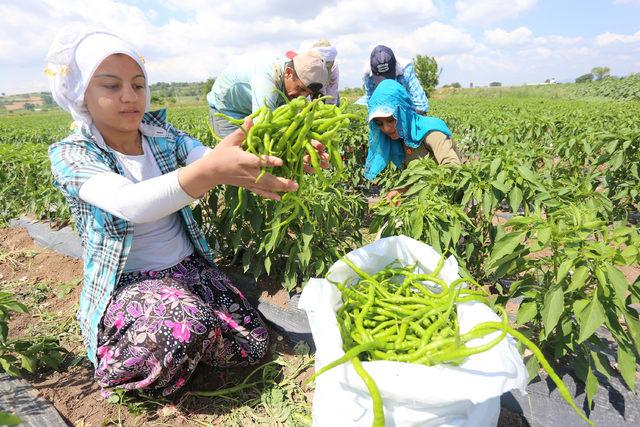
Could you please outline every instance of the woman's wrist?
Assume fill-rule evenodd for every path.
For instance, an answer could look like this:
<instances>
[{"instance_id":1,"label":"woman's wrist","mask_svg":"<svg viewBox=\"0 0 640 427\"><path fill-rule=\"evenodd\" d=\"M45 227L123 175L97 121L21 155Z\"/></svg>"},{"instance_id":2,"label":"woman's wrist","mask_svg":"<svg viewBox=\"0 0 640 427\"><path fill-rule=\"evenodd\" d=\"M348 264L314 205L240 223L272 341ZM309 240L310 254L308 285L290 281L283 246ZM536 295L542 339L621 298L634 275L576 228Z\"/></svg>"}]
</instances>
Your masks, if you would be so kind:
<instances>
[{"instance_id":1,"label":"woman's wrist","mask_svg":"<svg viewBox=\"0 0 640 427\"><path fill-rule=\"evenodd\" d=\"M184 167L180 168L178 175L178 181L183 190L189 195L194 198L200 198L204 196L207 191L220 184L217 179L217 175L213 169L202 158ZM212 154L208 153L207 156Z\"/></svg>"}]
</instances>

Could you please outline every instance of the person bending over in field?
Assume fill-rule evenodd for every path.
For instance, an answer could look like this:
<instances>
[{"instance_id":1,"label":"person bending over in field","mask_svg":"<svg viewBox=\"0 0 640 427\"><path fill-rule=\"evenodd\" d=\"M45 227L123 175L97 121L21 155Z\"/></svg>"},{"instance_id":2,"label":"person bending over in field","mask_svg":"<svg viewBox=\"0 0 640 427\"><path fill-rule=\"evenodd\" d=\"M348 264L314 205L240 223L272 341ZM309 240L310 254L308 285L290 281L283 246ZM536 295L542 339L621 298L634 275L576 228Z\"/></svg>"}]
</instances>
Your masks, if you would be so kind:
<instances>
[{"instance_id":1,"label":"person bending over in field","mask_svg":"<svg viewBox=\"0 0 640 427\"><path fill-rule=\"evenodd\" d=\"M311 45L312 46L308 50L317 52L325 62L328 72L328 81L326 87L323 87L316 95L323 96L331 96L331 98L324 100L326 104L340 105L339 84L339 69L338 65L335 61L338 51L327 39L320 39ZM287 51L286 56L291 59L298 54L294 51ZM298 51L305 51L302 48Z\"/></svg>"},{"instance_id":2,"label":"person bending over in field","mask_svg":"<svg viewBox=\"0 0 640 427\"><path fill-rule=\"evenodd\" d=\"M455 144L451 137L451 133L444 121L434 117L427 117L416 113L409 95L401 84L393 80L387 79L379 84L368 101L369 143L364 175L368 180L374 180L380 172L384 170L390 161L398 167L405 167L412 160L428 156L432 157L439 165L456 165L461 163ZM393 189L385 196L390 199L407 190L405 189Z\"/></svg>"},{"instance_id":3,"label":"person bending over in field","mask_svg":"<svg viewBox=\"0 0 640 427\"><path fill-rule=\"evenodd\" d=\"M244 187L264 197L278 199L278 192L297 190L296 182L267 174L256 184L261 166L280 166L283 161L274 157L259 158L240 149L244 133L239 129L211 149L166 122L166 110L148 112L150 95L147 75L142 57L128 44L111 33L78 27L63 29L56 37L49 52L47 70L54 99L64 109L71 113L76 125L74 133L48 148L55 185L62 191L71 207L83 246L83 286L77 315L88 357L95 366L95 376L100 386L143 390L150 395L169 395L182 387L200 362L216 367L242 366L257 363L266 353L268 342L268 331L258 313L227 276L216 267L206 239L195 220L189 205L216 185L226 184ZM251 120L245 120L245 130L252 126Z\"/></svg>"},{"instance_id":4,"label":"person bending over in field","mask_svg":"<svg viewBox=\"0 0 640 427\"><path fill-rule=\"evenodd\" d=\"M222 117L217 117L214 113L222 113L236 119L245 117L258 110L265 104L272 110L285 103L282 92L290 99L300 96L315 96L327 85L328 75L326 64L318 52L309 51L290 58L264 54L247 54L239 57L230 63L215 80L207 99L210 109L210 123L215 134L223 138L238 128Z\"/></svg>"},{"instance_id":5,"label":"person bending over in field","mask_svg":"<svg viewBox=\"0 0 640 427\"><path fill-rule=\"evenodd\" d=\"M429 104L427 96L415 73L413 62L406 60L397 60L393 51L389 47L382 45L378 45L371 51L369 63L366 65L363 77L363 84L366 94L355 103L363 105L367 105L369 99L379 84L383 81L388 79L397 81L405 88L409 95L414 109L417 113L425 115L429 108Z\"/></svg>"}]
</instances>

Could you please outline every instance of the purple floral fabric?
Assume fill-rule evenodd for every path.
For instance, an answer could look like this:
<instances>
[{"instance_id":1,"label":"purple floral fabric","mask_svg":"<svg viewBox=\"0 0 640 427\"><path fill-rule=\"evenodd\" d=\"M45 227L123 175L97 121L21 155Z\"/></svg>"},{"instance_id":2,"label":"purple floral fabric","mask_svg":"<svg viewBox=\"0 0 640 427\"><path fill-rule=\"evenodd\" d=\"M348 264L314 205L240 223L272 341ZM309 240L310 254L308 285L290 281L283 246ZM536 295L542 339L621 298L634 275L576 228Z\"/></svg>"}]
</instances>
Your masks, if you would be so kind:
<instances>
[{"instance_id":1,"label":"purple floral fabric","mask_svg":"<svg viewBox=\"0 0 640 427\"><path fill-rule=\"evenodd\" d=\"M120 387L126 389L143 389L149 395L167 396L181 388L201 361L215 367L244 366L258 362L265 354L268 346L268 332L258 313L225 274L194 254L175 266L161 271L149 271L126 273L122 276L100 324L98 340L96 377L101 387Z\"/></svg>"}]
</instances>

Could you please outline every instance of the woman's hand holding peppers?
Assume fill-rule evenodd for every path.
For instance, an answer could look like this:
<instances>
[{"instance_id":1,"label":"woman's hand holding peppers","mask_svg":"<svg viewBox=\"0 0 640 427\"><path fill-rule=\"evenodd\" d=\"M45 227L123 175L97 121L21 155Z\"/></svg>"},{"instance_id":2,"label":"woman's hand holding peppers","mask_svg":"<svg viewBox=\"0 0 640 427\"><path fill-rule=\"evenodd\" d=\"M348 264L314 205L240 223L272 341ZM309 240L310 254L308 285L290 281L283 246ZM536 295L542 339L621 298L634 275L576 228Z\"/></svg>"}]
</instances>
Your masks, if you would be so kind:
<instances>
[{"instance_id":1,"label":"woman's hand holding peppers","mask_svg":"<svg viewBox=\"0 0 640 427\"><path fill-rule=\"evenodd\" d=\"M246 118L242 127L225 138L208 154L201 159L182 169L179 173L179 182L183 189L190 195L196 198L201 197L210 189L218 185L229 185L246 188L261 196L276 200L280 199L279 192L291 192L297 190L298 184L292 180L276 176L270 173L261 173L261 168L283 166L283 161L279 157L266 155L258 156L244 151L242 147L244 136L253 125L251 118ZM320 167L325 168L329 167L328 155L324 150L324 146L318 141L312 140L311 143L317 152L320 160ZM314 170L310 163L310 155L305 155L304 160L304 170L313 174Z\"/></svg>"}]
</instances>

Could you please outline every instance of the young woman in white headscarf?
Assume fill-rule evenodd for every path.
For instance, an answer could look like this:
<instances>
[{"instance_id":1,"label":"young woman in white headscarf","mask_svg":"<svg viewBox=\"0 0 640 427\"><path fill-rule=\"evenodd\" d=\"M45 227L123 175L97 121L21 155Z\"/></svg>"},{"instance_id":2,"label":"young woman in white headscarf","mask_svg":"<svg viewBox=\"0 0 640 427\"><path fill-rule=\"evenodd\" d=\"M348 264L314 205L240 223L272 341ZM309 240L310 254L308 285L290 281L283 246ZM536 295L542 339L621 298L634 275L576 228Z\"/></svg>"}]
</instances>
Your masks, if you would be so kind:
<instances>
[{"instance_id":1,"label":"young woman in white headscarf","mask_svg":"<svg viewBox=\"0 0 640 427\"><path fill-rule=\"evenodd\" d=\"M192 214L190 204L216 185L242 186L264 197L279 199L278 193L298 189L295 182L268 174L256 183L261 166L282 166L282 160L274 157L259 158L242 150L243 133L239 129L211 149L166 122L166 111L149 112L149 86L143 58L127 43L111 33L82 27L70 27L61 31L54 40L48 55L47 72L54 100L75 119L75 132L48 148L55 185L62 191L71 207L83 246L84 275L78 317L88 357L96 368L95 374L100 386L142 390L151 395L169 395L182 387L200 362L216 367L242 366L259 362L267 350L268 332L258 313L227 276L214 266L212 253ZM251 120L245 120L245 131L251 126Z\"/></svg>"}]
</instances>

